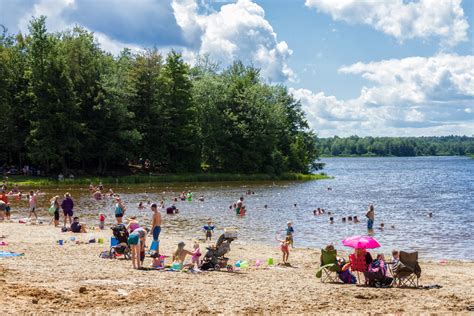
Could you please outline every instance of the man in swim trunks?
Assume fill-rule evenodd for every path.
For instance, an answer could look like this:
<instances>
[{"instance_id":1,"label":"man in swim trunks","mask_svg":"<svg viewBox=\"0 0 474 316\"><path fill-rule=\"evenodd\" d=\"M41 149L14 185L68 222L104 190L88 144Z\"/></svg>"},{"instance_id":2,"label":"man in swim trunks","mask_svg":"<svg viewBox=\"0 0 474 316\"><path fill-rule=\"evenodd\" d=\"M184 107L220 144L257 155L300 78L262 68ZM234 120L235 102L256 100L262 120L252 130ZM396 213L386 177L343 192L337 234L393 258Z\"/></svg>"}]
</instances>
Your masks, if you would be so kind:
<instances>
[{"instance_id":1,"label":"man in swim trunks","mask_svg":"<svg viewBox=\"0 0 474 316\"><path fill-rule=\"evenodd\" d=\"M158 209L156 204L155 203L151 205L151 209L153 213L152 222L152 227L153 241L158 242L160 233L161 233L161 228L162 220L160 211ZM159 243L158 246L155 253L159 253Z\"/></svg>"}]
</instances>

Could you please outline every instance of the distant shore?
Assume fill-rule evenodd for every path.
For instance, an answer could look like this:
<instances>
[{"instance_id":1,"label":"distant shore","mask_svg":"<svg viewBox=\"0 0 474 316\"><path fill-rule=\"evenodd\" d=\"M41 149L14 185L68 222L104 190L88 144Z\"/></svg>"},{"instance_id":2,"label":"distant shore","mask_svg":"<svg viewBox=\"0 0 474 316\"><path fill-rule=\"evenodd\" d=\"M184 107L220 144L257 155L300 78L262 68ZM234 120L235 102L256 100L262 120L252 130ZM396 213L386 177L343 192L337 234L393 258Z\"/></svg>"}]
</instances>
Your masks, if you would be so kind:
<instances>
[{"instance_id":1,"label":"distant shore","mask_svg":"<svg viewBox=\"0 0 474 316\"><path fill-rule=\"evenodd\" d=\"M464 156L462 155L428 155L406 156L384 155L365 154L363 155L321 155L320 158L373 158L403 158L424 157L464 157L466 156L471 158L474 159L474 154L468 154Z\"/></svg>"},{"instance_id":2,"label":"distant shore","mask_svg":"<svg viewBox=\"0 0 474 316\"><path fill-rule=\"evenodd\" d=\"M288 173L284 173L280 175L258 174L201 173L199 174L177 174L155 175L136 175L114 176L82 176L72 179L66 178L62 181L52 177L42 177L22 176L18 175L8 176L7 180L10 185L15 185L31 187L85 185L92 183L115 184L147 184L162 183L185 182L215 182L238 181L305 181L330 179L332 178L324 173L314 174Z\"/></svg>"}]
</instances>

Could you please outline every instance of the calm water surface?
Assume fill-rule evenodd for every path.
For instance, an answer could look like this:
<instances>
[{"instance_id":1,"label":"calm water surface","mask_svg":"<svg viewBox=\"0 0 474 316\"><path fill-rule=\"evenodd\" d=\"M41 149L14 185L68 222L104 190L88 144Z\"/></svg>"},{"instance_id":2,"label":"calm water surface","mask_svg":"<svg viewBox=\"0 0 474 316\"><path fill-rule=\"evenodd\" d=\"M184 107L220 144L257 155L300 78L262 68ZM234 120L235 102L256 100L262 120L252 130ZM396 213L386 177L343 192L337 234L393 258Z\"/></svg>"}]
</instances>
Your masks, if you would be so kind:
<instances>
[{"instance_id":1,"label":"calm water surface","mask_svg":"<svg viewBox=\"0 0 474 316\"><path fill-rule=\"evenodd\" d=\"M211 217L218 228L230 226L239 228L241 243L259 242L277 245L274 239L277 232L281 236L288 220L292 220L295 231L295 246L319 248L330 242L343 249L341 242L343 238L353 235L367 234L365 212L369 203L373 203L376 209L375 236L382 246L381 250L388 254L393 249L418 250L422 259L457 259L474 260L474 160L464 157L414 157L410 158L340 158L322 159L326 164L325 171L335 179L297 183L239 183L175 184L166 186L113 187L114 191L121 194L127 206L128 215L136 214L147 224L151 215L149 208L140 211L136 208L140 201L158 202L163 197L169 206L173 197L183 190L193 190L195 199L191 202L176 202L181 213L177 215L163 215L164 223L163 234L170 232L181 234L185 238L203 236L200 229ZM99 211L105 212L109 222L113 221L113 206L110 200L96 201L90 198L87 188L69 188L78 207L76 212L94 221ZM247 190L255 191L255 195L244 195L248 211L244 217L237 217L229 207ZM333 213L335 224L329 225L327 215L314 216L312 212L317 206ZM342 223L341 217L358 215L361 224ZM47 198L55 194L64 193L65 189L47 189L46 194ZM386 228L383 232L376 228L383 222ZM196 200L201 194L205 197L204 203ZM432 218L426 217L429 212L434 213Z\"/></svg>"}]
</instances>

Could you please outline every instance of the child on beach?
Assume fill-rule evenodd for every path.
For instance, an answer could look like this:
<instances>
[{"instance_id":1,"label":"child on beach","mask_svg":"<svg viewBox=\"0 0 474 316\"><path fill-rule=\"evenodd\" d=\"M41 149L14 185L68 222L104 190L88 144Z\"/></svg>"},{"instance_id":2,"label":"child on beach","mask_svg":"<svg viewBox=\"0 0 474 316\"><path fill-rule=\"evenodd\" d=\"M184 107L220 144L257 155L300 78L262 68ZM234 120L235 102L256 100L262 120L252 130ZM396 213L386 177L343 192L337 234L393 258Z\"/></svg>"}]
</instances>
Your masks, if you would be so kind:
<instances>
[{"instance_id":1,"label":"child on beach","mask_svg":"<svg viewBox=\"0 0 474 316\"><path fill-rule=\"evenodd\" d=\"M209 238L209 241L211 241L213 232L215 227L216 226L212 225L212 221L210 220L209 219L206 226L203 226L203 230L205 231L206 242Z\"/></svg>"},{"instance_id":2,"label":"child on beach","mask_svg":"<svg viewBox=\"0 0 474 316\"><path fill-rule=\"evenodd\" d=\"M293 243L293 238L294 228L292 227L292 223L293 222L289 221L287 223L286 233L286 237L289 238L290 243L292 247L293 248L294 248Z\"/></svg>"},{"instance_id":3,"label":"child on beach","mask_svg":"<svg viewBox=\"0 0 474 316\"><path fill-rule=\"evenodd\" d=\"M194 255L193 252L187 251L189 250L184 249L185 245L185 243L184 242L180 242L179 244L178 242L178 247L174 253L173 252L173 257L172 259L174 263L179 263L181 269L185 266L184 262L187 255L193 256Z\"/></svg>"},{"instance_id":4,"label":"child on beach","mask_svg":"<svg viewBox=\"0 0 474 316\"><path fill-rule=\"evenodd\" d=\"M28 198L29 204L29 214L28 219L30 219L34 214L36 221L38 218L38 217L36 213L37 202L37 198L33 191L30 191Z\"/></svg>"},{"instance_id":5,"label":"child on beach","mask_svg":"<svg viewBox=\"0 0 474 316\"><path fill-rule=\"evenodd\" d=\"M280 240L276 238L277 241L280 242L280 248L282 252L283 265L284 264L288 264L289 252L289 245L291 244L290 237L288 236L286 236L285 240Z\"/></svg>"},{"instance_id":6,"label":"child on beach","mask_svg":"<svg viewBox=\"0 0 474 316\"><path fill-rule=\"evenodd\" d=\"M193 253L192 258L193 268L198 269L199 269L199 259L201 255L199 244L196 242L194 242L193 250L192 253Z\"/></svg>"},{"instance_id":7,"label":"child on beach","mask_svg":"<svg viewBox=\"0 0 474 316\"><path fill-rule=\"evenodd\" d=\"M99 213L99 227L102 231L105 227L105 221L106 217L103 213Z\"/></svg>"}]
</instances>

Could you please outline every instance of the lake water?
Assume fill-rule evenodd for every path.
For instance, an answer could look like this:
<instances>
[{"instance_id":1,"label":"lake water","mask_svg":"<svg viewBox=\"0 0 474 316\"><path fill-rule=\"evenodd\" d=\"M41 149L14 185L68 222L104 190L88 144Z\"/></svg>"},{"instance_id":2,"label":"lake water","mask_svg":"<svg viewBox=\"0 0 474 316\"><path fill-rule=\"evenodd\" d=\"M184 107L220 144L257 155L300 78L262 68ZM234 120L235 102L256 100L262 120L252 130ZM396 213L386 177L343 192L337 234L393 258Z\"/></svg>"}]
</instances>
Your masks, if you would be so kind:
<instances>
[{"instance_id":1,"label":"lake water","mask_svg":"<svg viewBox=\"0 0 474 316\"><path fill-rule=\"evenodd\" d=\"M464 157L412 157L408 158L340 158L322 159L326 164L325 172L335 178L330 180L289 183L210 183L178 184L158 186L113 187L115 192L120 193L127 206L128 215L136 214L147 224L151 215L149 208L140 211L136 208L140 201L158 202L163 197L168 205L182 190L193 190L195 201L175 203L181 212L176 215L164 215L163 233L172 232L182 234L183 238L204 236L200 229L210 217L218 228L231 226L239 229L239 242L246 243L256 242L277 245L274 240L277 233L282 237L287 221L292 220L295 231L295 247L320 248L332 241L339 249L351 250L342 246L341 241L344 237L367 234L365 214L368 204L373 202L376 212L374 237L383 245L380 250L388 254L395 248L410 251L419 251L421 259L453 259L474 260L473 242L474 230L474 160ZM96 201L90 198L87 188L70 188L78 208L77 213L89 217L89 222L100 211L106 212L109 222L113 221L113 206L110 200ZM244 217L237 216L228 207L243 194L248 211ZM328 223L329 215L313 216L313 210L318 207L330 211L336 222L332 225ZM357 215L362 223L342 223L342 217ZM63 194L65 190L47 189L47 196ZM383 221L386 230L376 229ZM244 195L247 190L255 191L254 195ZM196 199L203 194L205 202L200 202ZM434 213L432 218L426 217L429 212Z\"/></svg>"}]
</instances>

